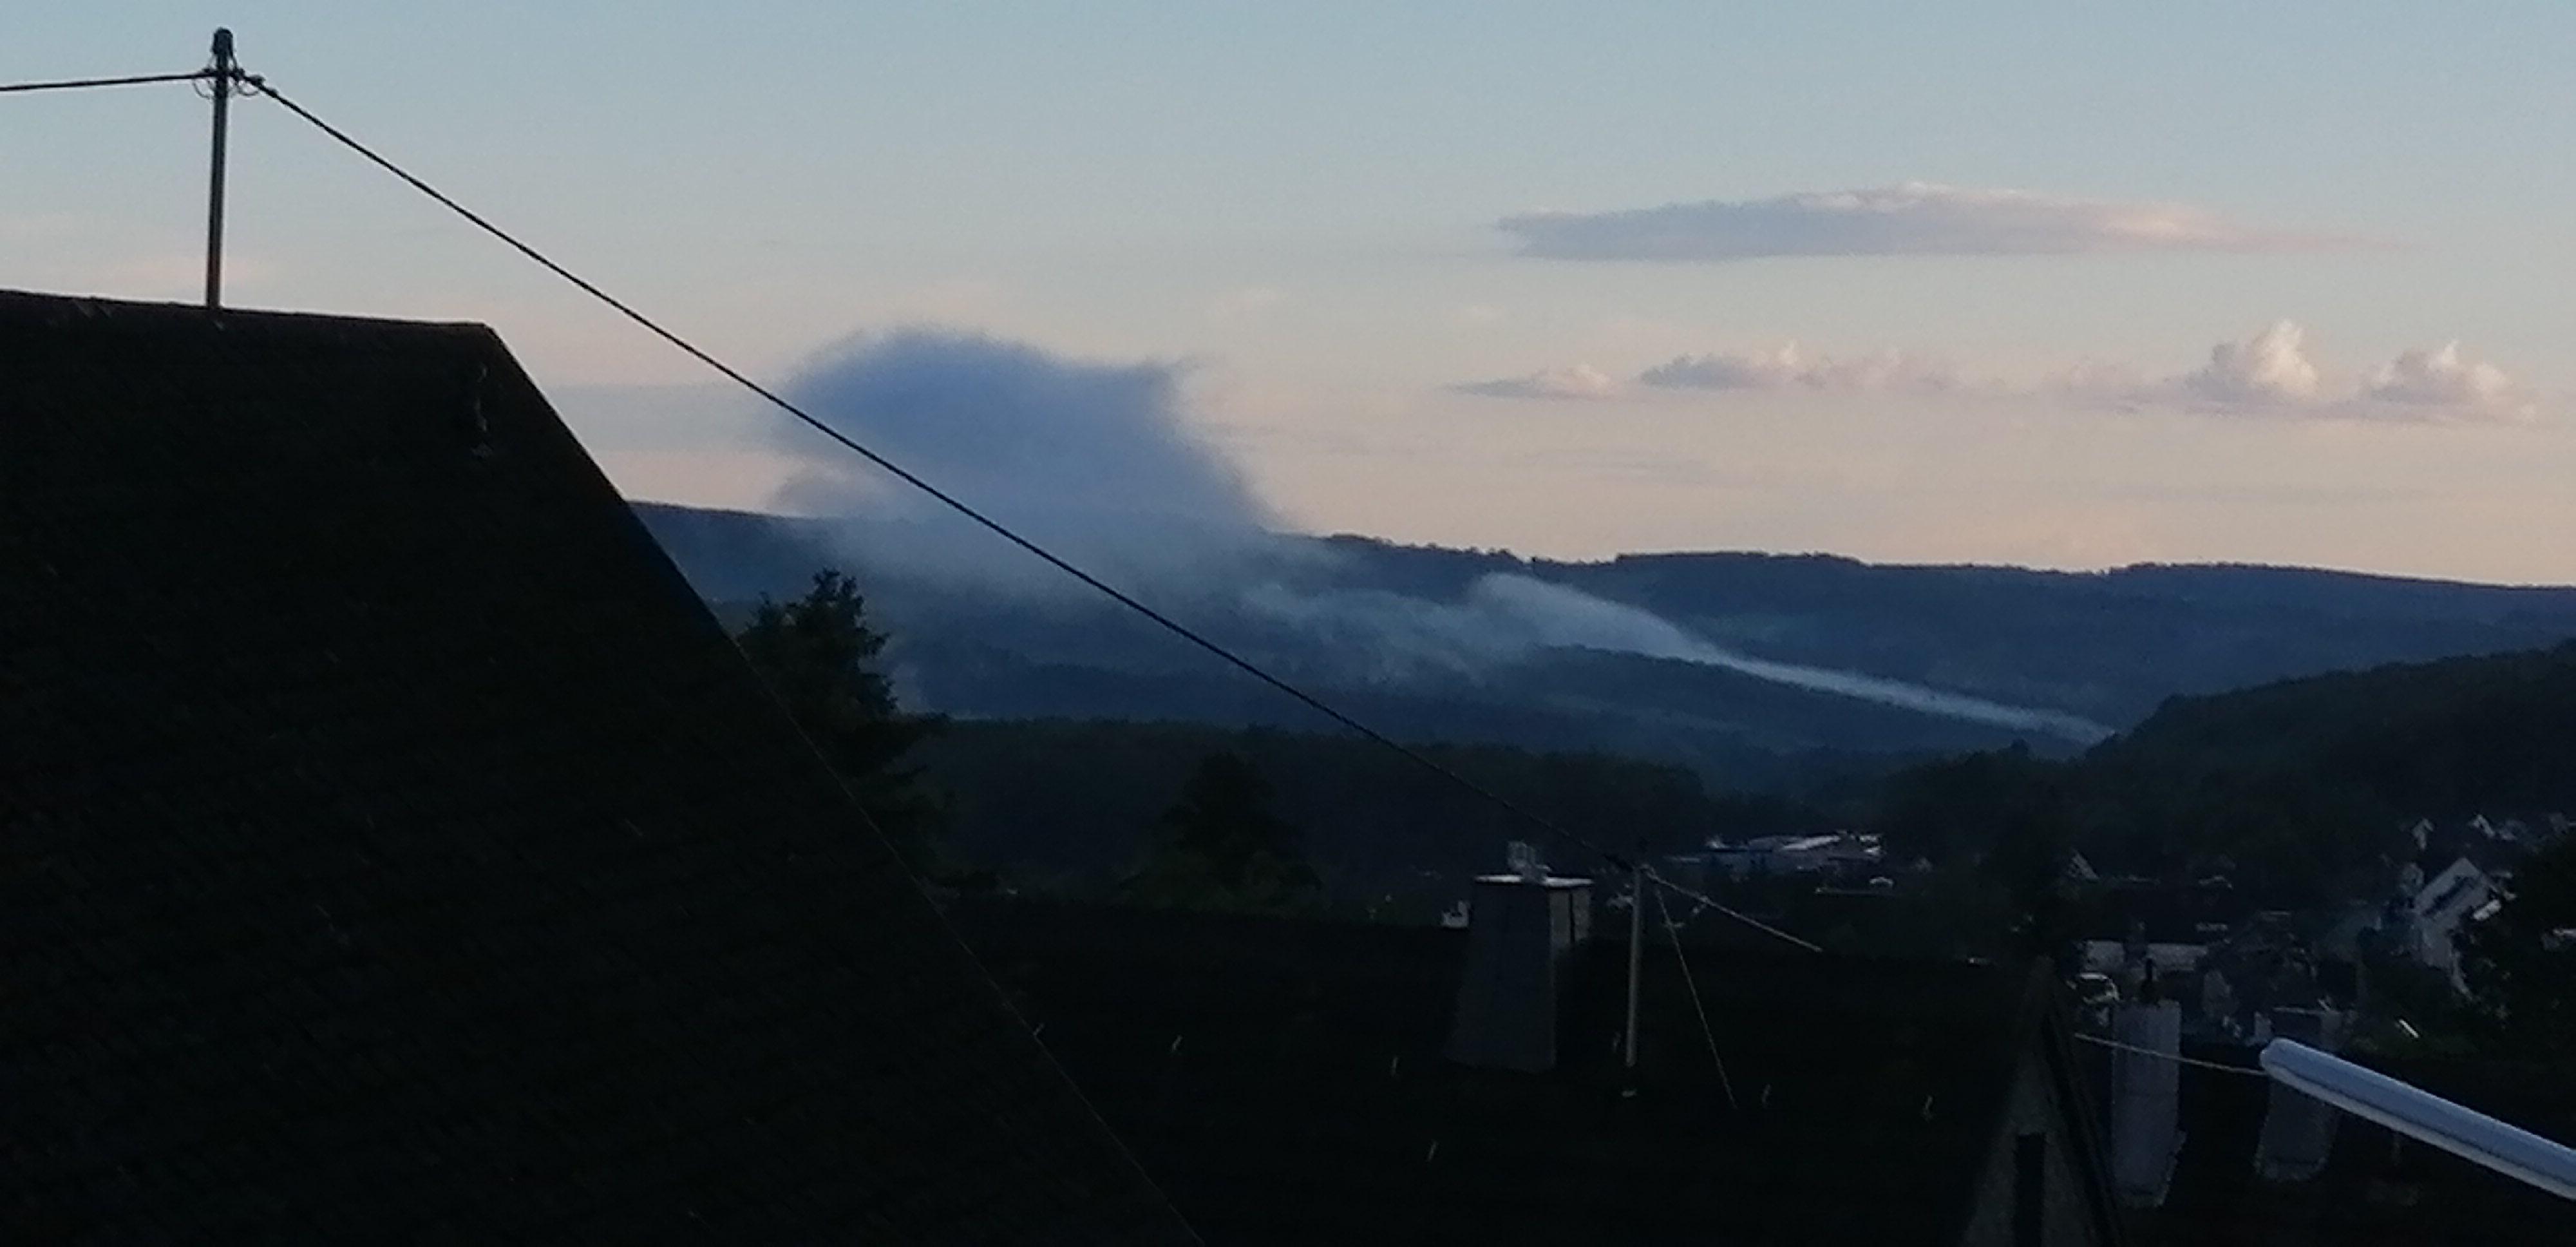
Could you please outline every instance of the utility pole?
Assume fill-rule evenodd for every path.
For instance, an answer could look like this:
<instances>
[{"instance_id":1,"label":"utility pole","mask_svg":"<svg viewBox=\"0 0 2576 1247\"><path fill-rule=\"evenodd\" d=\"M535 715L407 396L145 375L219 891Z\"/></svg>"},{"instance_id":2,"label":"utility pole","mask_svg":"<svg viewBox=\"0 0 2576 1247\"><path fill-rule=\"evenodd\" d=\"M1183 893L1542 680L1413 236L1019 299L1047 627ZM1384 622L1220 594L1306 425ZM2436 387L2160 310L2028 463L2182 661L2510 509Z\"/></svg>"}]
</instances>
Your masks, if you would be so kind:
<instances>
[{"instance_id":1,"label":"utility pole","mask_svg":"<svg viewBox=\"0 0 2576 1247\"><path fill-rule=\"evenodd\" d=\"M1645 871L1641 862L1632 871L1631 913L1627 1008L1624 1048L1624 1064L1627 1074L1626 1095L1635 1095L1635 1070L1637 1062L1642 958L1643 908Z\"/></svg>"},{"instance_id":2,"label":"utility pole","mask_svg":"<svg viewBox=\"0 0 2576 1247\"><path fill-rule=\"evenodd\" d=\"M213 107L206 268L205 303L210 311L221 306L222 259L229 101L237 74L232 33L227 28L218 28L213 32L211 75Z\"/></svg>"}]
</instances>

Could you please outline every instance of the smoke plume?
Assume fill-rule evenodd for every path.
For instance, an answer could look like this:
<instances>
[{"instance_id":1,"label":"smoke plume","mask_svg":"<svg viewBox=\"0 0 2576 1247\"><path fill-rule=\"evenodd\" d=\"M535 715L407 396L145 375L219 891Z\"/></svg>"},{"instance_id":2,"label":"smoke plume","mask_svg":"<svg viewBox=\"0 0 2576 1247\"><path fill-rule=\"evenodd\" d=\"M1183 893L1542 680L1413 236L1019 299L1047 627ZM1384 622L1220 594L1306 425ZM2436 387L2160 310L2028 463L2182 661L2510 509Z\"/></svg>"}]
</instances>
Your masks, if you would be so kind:
<instances>
[{"instance_id":1,"label":"smoke plume","mask_svg":"<svg viewBox=\"0 0 2576 1247\"><path fill-rule=\"evenodd\" d=\"M817 417L1040 542L1112 579L1290 629L1364 675L1394 679L1425 668L1468 673L1553 648L1582 648L1706 664L1779 684L1969 722L2090 742L2110 730L2074 715L2007 705L1863 674L1768 661L1725 650L1648 611L1519 574L1484 575L1453 602L1334 585L1332 557L1274 536L1275 519L1237 469L1191 427L1182 411L1176 367L1159 363L1102 364L1068 359L978 335L912 330L854 340L822 357L790 387L794 398ZM1021 595L1083 593L1067 578L863 464L834 462L793 483L781 501L810 514L840 514L839 538L859 564Z\"/></svg>"},{"instance_id":2,"label":"smoke plume","mask_svg":"<svg viewBox=\"0 0 2576 1247\"><path fill-rule=\"evenodd\" d=\"M810 364L789 388L792 399L822 420L994 518L1086 566L1134 580L1162 581L1228 567L1250 552L1275 547L1272 517L1235 468L1182 418L1179 366L1158 362L1104 364L1061 358L1029 346L951 330L909 329L851 339ZM939 504L864 463L845 457L822 461L781 493L786 508L853 521L838 526L843 541L863 563L1014 592L1061 593L1071 582ZM798 451L812 450L811 431L789 427Z\"/></svg>"},{"instance_id":3,"label":"smoke plume","mask_svg":"<svg viewBox=\"0 0 2576 1247\"><path fill-rule=\"evenodd\" d=\"M1697 663L1792 687L1891 706L1939 717L2090 744L2112 735L2112 728L2073 714L2005 704L1881 677L1754 658L1716 645L1649 611L1521 574L1498 573L1481 576L1456 603L1436 603L1385 592L1330 592L1295 595L1272 584L1246 595L1246 605L1271 617L1346 640L1367 637L1376 643L1381 671L1421 665L1466 672L1497 661L1519 660L1549 648L1580 648Z\"/></svg>"}]
</instances>

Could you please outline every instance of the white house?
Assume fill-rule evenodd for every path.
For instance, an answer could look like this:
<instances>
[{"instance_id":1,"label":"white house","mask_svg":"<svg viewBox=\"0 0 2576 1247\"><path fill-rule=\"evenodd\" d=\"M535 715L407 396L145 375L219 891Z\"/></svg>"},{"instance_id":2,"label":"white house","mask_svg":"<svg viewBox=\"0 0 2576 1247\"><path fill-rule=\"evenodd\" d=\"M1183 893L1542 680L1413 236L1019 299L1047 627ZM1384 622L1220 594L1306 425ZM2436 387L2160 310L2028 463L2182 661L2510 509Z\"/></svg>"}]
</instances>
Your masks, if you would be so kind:
<instances>
[{"instance_id":1,"label":"white house","mask_svg":"<svg viewBox=\"0 0 2576 1247\"><path fill-rule=\"evenodd\" d=\"M2417 888L2411 899L2412 917L2408 954L2419 963L2444 973L2458 990L2465 990L2466 984L2459 967L2457 938L2463 925L2498 895L2498 880L2462 856Z\"/></svg>"}]
</instances>

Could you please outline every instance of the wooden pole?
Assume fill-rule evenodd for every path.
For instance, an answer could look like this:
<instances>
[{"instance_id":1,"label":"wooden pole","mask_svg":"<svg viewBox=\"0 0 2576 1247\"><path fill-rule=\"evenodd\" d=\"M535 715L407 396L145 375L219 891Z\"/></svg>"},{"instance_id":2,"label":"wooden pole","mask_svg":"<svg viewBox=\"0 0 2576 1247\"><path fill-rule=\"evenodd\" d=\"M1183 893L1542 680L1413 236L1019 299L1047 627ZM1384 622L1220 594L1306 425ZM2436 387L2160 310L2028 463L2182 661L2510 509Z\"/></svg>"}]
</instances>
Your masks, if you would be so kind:
<instances>
[{"instance_id":1,"label":"wooden pole","mask_svg":"<svg viewBox=\"0 0 2576 1247\"><path fill-rule=\"evenodd\" d=\"M1634 1071L1637 1063L1642 957L1643 906L1645 869L1641 865L1632 871L1631 917L1626 1024L1624 1044L1624 1064L1629 1076L1629 1094L1634 1094Z\"/></svg>"},{"instance_id":2,"label":"wooden pole","mask_svg":"<svg viewBox=\"0 0 2576 1247\"><path fill-rule=\"evenodd\" d=\"M221 307L222 260L229 102L237 69L234 59L232 32L219 27L212 36L212 129L205 290L205 306L211 310Z\"/></svg>"}]
</instances>

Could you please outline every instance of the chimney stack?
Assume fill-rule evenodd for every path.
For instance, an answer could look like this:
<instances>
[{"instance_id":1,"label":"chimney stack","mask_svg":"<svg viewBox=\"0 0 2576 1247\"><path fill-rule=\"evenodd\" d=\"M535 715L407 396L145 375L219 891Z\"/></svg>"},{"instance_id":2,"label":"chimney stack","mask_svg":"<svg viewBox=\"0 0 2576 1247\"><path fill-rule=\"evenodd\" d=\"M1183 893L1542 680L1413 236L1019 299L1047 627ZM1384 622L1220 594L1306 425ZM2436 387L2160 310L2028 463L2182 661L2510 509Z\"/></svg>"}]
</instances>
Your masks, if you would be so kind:
<instances>
[{"instance_id":1,"label":"chimney stack","mask_svg":"<svg viewBox=\"0 0 2576 1247\"><path fill-rule=\"evenodd\" d=\"M1592 880L1551 875L1531 845L1515 842L1510 849L1511 872L1477 877L1468 912L1469 950L1447 1054L1451 1060L1474 1067L1541 1073L1555 1067L1561 980L1567 953L1590 936Z\"/></svg>"},{"instance_id":2,"label":"chimney stack","mask_svg":"<svg viewBox=\"0 0 2576 1247\"><path fill-rule=\"evenodd\" d=\"M2124 1047L2112 1051L2111 1159L2116 1198L2127 1208L2159 1208L2166 1199L2182 1137L2179 1127L2179 1092L2181 1016L2179 1002L2159 997L2151 971L2138 1001L2121 1003L2115 1011L2115 1040Z\"/></svg>"},{"instance_id":3,"label":"chimney stack","mask_svg":"<svg viewBox=\"0 0 2576 1247\"><path fill-rule=\"evenodd\" d=\"M2313 1178L2323 1171L2331 1153L2339 1109L2275 1079L2270 1086L2266 1113L2258 1138L2255 1166L2261 1177L2274 1182L2298 1182ZM2331 1053L2340 1048L2341 1016L2331 1009L2277 1008L2268 1013L2271 1034Z\"/></svg>"}]
</instances>

